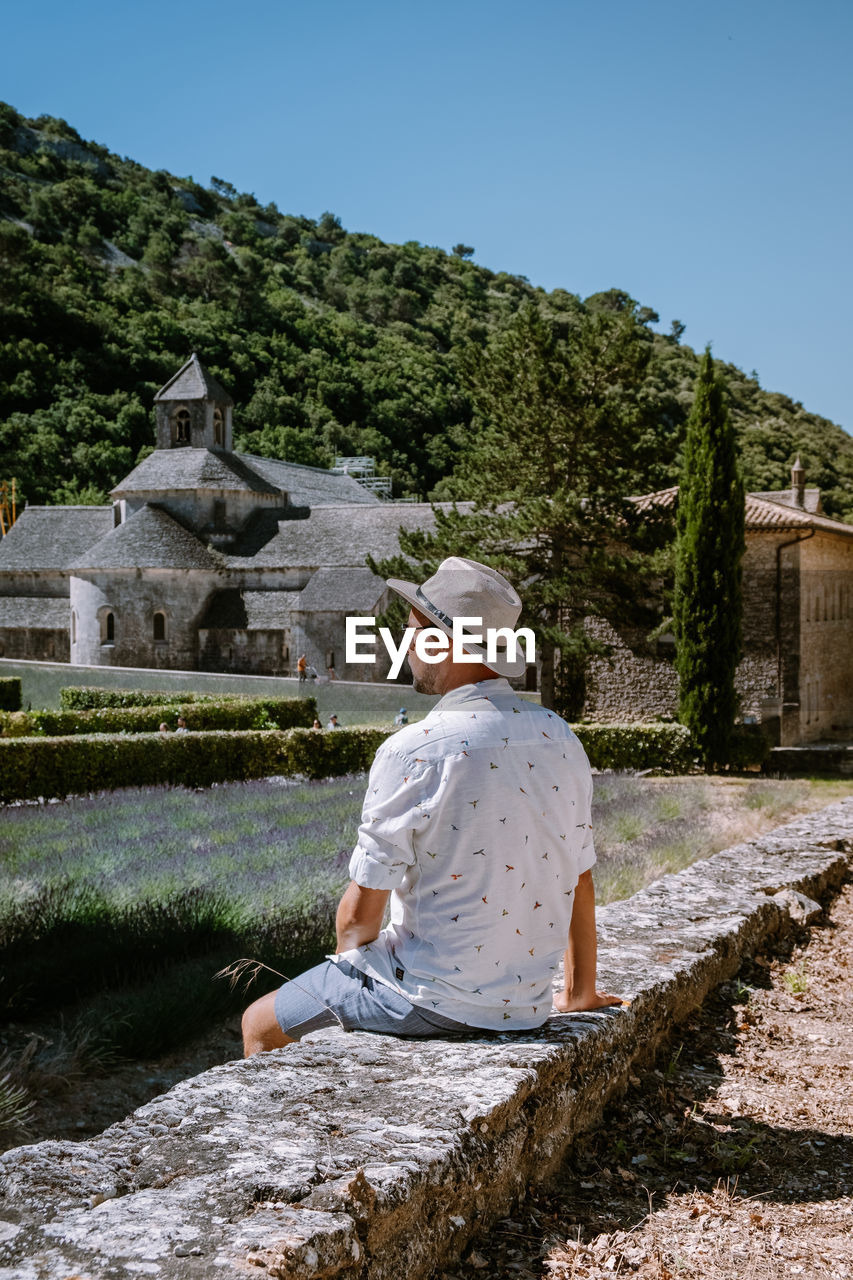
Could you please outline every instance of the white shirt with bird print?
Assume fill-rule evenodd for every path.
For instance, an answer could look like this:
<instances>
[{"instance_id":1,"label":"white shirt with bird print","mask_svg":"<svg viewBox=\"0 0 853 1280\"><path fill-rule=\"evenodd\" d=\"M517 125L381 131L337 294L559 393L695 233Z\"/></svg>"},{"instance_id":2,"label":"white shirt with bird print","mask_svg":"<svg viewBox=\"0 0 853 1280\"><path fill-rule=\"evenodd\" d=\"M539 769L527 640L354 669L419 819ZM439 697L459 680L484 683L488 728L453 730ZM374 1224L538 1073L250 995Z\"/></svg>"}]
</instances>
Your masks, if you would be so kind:
<instances>
[{"instance_id":1,"label":"white shirt with bird print","mask_svg":"<svg viewBox=\"0 0 853 1280\"><path fill-rule=\"evenodd\" d=\"M565 950L578 877L595 863L591 821L592 778L586 755L571 728L555 713L517 695L502 677L463 686L445 694L425 719L405 727L380 746L371 768L358 838L349 866L351 878L362 887L391 890L390 921L375 941L334 956L402 993L414 1004L470 1026L495 1030L525 1030L542 1025L552 1009L552 984Z\"/></svg>"}]
</instances>

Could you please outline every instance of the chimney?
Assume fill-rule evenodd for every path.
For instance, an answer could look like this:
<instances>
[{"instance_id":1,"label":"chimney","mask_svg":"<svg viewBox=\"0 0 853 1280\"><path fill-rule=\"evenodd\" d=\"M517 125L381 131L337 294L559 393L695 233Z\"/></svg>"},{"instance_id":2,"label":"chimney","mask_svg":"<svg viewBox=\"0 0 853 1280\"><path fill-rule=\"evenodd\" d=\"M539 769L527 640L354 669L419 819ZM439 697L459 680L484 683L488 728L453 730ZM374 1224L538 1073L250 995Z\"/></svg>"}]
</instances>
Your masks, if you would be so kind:
<instances>
[{"instance_id":1,"label":"chimney","mask_svg":"<svg viewBox=\"0 0 853 1280\"><path fill-rule=\"evenodd\" d=\"M799 455L798 455L792 468L791 477L792 485L791 483L792 504L796 507L802 509L804 506L805 484L805 473Z\"/></svg>"}]
</instances>

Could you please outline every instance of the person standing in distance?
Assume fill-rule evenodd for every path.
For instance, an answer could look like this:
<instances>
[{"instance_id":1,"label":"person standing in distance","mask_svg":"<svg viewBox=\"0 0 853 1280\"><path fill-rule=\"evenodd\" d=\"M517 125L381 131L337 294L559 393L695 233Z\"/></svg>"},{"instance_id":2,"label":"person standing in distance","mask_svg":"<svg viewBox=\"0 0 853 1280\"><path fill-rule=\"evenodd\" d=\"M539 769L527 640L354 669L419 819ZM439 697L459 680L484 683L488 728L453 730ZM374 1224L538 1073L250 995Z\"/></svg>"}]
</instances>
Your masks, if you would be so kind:
<instances>
[{"instance_id":1,"label":"person standing in distance","mask_svg":"<svg viewBox=\"0 0 853 1280\"><path fill-rule=\"evenodd\" d=\"M414 628L408 655L415 691L441 696L426 719L401 728L378 749L370 773L356 846L350 861L350 883L337 909L337 954L253 1003L243 1017L245 1056L286 1045L313 1030L332 1025L411 1038L431 1038L468 1030L525 1031L541 1026L552 1013L596 1009L620 1003L620 998L597 991L590 768L578 739L556 713L517 696L506 678L522 675L527 663L503 645L486 666L486 647L465 643L470 661L456 660L450 647L429 663L415 649L418 633L430 629L436 638L451 635L454 617L482 618L482 628L515 628L522 605L516 592L501 574L474 561L451 556L422 587L392 578L387 584L410 604L409 626ZM553 985L562 960L564 983L554 996ZM381 924L390 897L390 922Z\"/></svg>"}]
</instances>

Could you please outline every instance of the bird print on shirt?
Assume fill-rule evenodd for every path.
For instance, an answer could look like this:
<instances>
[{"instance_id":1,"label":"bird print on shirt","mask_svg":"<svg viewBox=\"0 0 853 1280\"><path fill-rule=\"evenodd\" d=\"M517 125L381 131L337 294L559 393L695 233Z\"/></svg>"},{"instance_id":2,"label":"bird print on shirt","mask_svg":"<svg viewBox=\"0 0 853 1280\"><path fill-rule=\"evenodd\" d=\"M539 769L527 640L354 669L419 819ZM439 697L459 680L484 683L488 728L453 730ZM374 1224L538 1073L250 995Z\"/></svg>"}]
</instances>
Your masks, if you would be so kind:
<instances>
[{"instance_id":1,"label":"bird print on shirt","mask_svg":"<svg viewBox=\"0 0 853 1280\"><path fill-rule=\"evenodd\" d=\"M542 998L543 983L556 968L557 947L570 914L573 891L560 891L559 882L574 884L573 860L588 837L586 823L570 824L575 835L557 831L566 800L588 819L588 809L572 777L577 751L559 717L548 715L549 730L542 730L542 710L495 691L487 714L471 711L471 696L458 697L460 705L421 726L423 757L401 747L385 763L390 773L386 784L380 771L370 781L377 808L364 814L371 842L361 854L376 858L397 884L414 851L413 883L420 881L421 903L438 896L451 897L459 909L449 917L437 911L425 916L443 947L438 968L419 976L418 983L449 982L446 998L431 1003L439 1012L473 1026L480 1025L473 1006L490 1018L491 1027L516 1026L518 1018L536 1022L539 1009L548 1012ZM420 931L413 935L414 915L397 921L396 938L406 938L398 963L409 974L408 946L417 947ZM493 910L501 862L513 881L507 886L514 905ZM524 714L523 733L500 736L494 729L511 714ZM547 920L548 935L529 922L546 902L558 920ZM513 793L525 802L515 806L511 831L508 814L494 813L498 807L511 806ZM384 966L378 943L373 943L371 964L382 974ZM467 862L465 873L446 869L464 861L466 844L469 858L483 858L481 863ZM469 847L475 828L487 840L483 847ZM530 877L532 903L526 893L527 881L515 881L516 870ZM461 1004L459 1013L453 1013L450 995L456 989ZM543 796L547 788L559 795L559 806ZM530 932L540 937L538 945L524 946ZM526 786L516 781L524 766L528 769ZM512 753L503 763L494 756L501 749ZM469 937L481 931L484 941L473 945ZM397 891L404 899L409 892L406 881ZM508 928L494 929L496 921L508 920ZM505 861L506 852L517 858L513 864ZM495 821L505 829L498 833L490 823ZM470 987L482 977L487 986ZM437 849L423 848L429 838ZM557 908L560 896L570 901Z\"/></svg>"}]
</instances>

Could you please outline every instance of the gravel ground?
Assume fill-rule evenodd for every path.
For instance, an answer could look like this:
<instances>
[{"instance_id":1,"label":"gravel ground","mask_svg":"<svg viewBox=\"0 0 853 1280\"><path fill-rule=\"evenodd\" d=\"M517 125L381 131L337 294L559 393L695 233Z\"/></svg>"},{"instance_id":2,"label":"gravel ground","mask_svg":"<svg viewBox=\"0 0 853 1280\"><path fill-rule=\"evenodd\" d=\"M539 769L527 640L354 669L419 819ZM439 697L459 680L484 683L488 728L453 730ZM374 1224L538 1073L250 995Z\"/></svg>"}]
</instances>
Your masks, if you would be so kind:
<instances>
[{"instance_id":1,"label":"gravel ground","mask_svg":"<svg viewBox=\"0 0 853 1280\"><path fill-rule=\"evenodd\" d=\"M781 954L759 956L675 1033L666 1054L647 1071L632 1079L627 1095L607 1111L598 1129L581 1138L554 1182L473 1245L455 1271L439 1273L448 1280L529 1280L601 1280L633 1275L656 1280L777 1280L789 1277L853 1278L853 1017L850 986L853 963L853 886L848 886L831 907L827 919Z\"/></svg>"}]
</instances>

